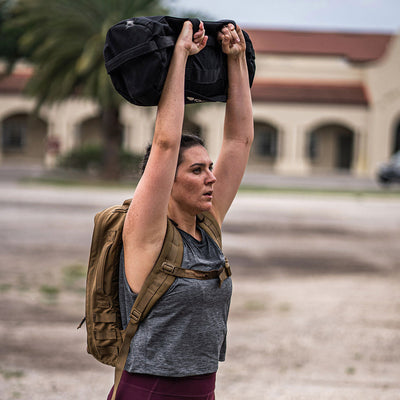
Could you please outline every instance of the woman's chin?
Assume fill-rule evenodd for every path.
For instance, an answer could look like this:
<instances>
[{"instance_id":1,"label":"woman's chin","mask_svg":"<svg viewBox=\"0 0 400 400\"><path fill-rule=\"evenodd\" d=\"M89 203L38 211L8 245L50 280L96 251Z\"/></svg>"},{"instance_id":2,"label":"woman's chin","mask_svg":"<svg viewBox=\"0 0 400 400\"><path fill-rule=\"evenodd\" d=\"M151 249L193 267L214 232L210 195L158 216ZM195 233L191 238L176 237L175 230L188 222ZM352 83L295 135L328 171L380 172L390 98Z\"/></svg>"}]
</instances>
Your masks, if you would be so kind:
<instances>
[{"instance_id":1,"label":"woman's chin","mask_svg":"<svg viewBox=\"0 0 400 400\"><path fill-rule=\"evenodd\" d=\"M201 211L203 212L210 211L212 207L212 203L210 200L209 202L202 204Z\"/></svg>"}]
</instances>

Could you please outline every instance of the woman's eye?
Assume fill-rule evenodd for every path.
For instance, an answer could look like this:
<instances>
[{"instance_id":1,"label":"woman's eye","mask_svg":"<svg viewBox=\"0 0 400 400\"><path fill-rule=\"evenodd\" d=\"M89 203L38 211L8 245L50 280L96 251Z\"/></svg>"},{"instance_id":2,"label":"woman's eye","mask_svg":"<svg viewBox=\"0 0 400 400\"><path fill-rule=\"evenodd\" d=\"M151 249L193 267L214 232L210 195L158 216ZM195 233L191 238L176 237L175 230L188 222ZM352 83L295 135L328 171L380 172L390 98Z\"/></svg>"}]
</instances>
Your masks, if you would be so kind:
<instances>
[{"instance_id":1,"label":"woman's eye","mask_svg":"<svg viewBox=\"0 0 400 400\"><path fill-rule=\"evenodd\" d=\"M192 173L199 174L201 173L201 169L199 168L197 168L192 171L194 172Z\"/></svg>"}]
</instances>

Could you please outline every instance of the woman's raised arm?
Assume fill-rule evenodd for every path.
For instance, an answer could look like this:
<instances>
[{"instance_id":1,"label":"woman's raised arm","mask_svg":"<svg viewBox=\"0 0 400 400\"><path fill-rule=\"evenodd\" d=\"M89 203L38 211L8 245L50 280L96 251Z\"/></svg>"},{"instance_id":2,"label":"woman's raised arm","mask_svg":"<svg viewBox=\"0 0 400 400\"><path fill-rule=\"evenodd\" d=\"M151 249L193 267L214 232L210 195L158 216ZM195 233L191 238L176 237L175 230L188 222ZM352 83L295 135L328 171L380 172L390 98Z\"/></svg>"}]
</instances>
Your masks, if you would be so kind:
<instances>
[{"instance_id":1,"label":"woman's raised arm","mask_svg":"<svg viewBox=\"0 0 400 400\"><path fill-rule=\"evenodd\" d=\"M252 109L252 104L246 58L246 42L240 27L230 24L222 29L220 36L222 51L227 54L229 87L226 107L222 147L215 168L215 175L217 179L214 190L213 209L214 214L221 225L237 192L244 174L254 136L254 127Z\"/></svg>"},{"instance_id":2,"label":"woman's raised arm","mask_svg":"<svg viewBox=\"0 0 400 400\"><path fill-rule=\"evenodd\" d=\"M125 269L128 282L134 291L139 291L143 283L151 269L161 249L166 229L168 204L176 170L184 115L184 87L186 62L188 57L200 51L205 47L207 40L204 29L203 23L201 23L198 31L193 35L192 24L186 20L176 43L161 97L158 107L151 152L144 172L136 188L125 222L123 234L125 261Z\"/></svg>"}]
</instances>

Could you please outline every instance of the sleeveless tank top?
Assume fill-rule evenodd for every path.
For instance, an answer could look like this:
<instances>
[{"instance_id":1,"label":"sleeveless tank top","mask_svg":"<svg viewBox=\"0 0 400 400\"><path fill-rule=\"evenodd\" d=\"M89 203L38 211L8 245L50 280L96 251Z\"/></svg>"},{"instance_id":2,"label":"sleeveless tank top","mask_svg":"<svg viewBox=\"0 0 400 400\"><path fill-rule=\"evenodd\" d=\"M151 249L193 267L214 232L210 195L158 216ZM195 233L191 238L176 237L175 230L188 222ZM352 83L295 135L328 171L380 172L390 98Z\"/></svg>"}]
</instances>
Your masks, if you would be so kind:
<instances>
[{"instance_id":1,"label":"sleeveless tank top","mask_svg":"<svg viewBox=\"0 0 400 400\"><path fill-rule=\"evenodd\" d=\"M218 368L218 361L225 361L227 321L232 291L232 283L231 278L226 279L219 288L219 279L203 280L184 278L177 278L165 294L154 306L145 320L141 322L137 331L131 342L130 350L124 369L129 372L162 376L177 377L200 375L216 372ZM185 232L180 230L184 246L182 268L208 271L220 268L224 263L224 256L217 244L211 239L205 231L199 228L202 236L202 241L197 240ZM125 275L124 256L122 250L120 264L119 297L122 321L124 330L128 324L130 311L137 295L130 288Z\"/></svg>"}]
</instances>

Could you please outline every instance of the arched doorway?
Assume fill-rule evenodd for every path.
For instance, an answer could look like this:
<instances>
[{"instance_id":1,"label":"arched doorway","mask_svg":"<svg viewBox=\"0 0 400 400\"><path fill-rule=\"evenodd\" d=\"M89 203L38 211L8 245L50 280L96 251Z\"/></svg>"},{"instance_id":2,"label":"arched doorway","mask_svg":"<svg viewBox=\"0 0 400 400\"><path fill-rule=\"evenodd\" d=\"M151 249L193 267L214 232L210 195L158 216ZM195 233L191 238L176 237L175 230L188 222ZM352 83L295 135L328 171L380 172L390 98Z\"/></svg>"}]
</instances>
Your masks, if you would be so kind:
<instances>
[{"instance_id":1,"label":"arched doorway","mask_svg":"<svg viewBox=\"0 0 400 400\"><path fill-rule=\"evenodd\" d=\"M77 147L96 146L101 146L102 142L102 121L100 116L96 116L98 117L93 117L83 121L79 127L78 132L77 139L76 143Z\"/></svg>"},{"instance_id":2,"label":"arched doorway","mask_svg":"<svg viewBox=\"0 0 400 400\"><path fill-rule=\"evenodd\" d=\"M103 144L103 122L101 116L97 116L84 120L78 128L77 134L76 143L75 147L89 147L87 146L101 147ZM119 124L119 128L121 133L121 146L124 141L124 129L123 125Z\"/></svg>"},{"instance_id":3,"label":"arched doorway","mask_svg":"<svg viewBox=\"0 0 400 400\"><path fill-rule=\"evenodd\" d=\"M277 128L270 124L263 122L257 122L257 120L254 124L254 140L253 145L251 151L249 163L252 165L257 165L267 167L273 167L277 158L278 154L278 132Z\"/></svg>"},{"instance_id":4,"label":"arched doorway","mask_svg":"<svg viewBox=\"0 0 400 400\"><path fill-rule=\"evenodd\" d=\"M42 120L36 116L30 115L26 113L19 113L10 116L4 119L1 124L1 140L2 158L4 161L33 162L44 162L46 148L47 124Z\"/></svg>"},{"instance_id":5,"label":"arched doorway","mask_svg":"<svg viewBox=\"0 0 400 400\"><path fill-rule=\"evenodd\" d=\"M354 146L354 132L342 125L336 124L327 124L317 128L310 132L308 144L308 156L313 173L314 172L348 171L351 170L353 164Z\"/></svg>"},{"instance_id":6,"label":"arched doorway","mask_svg":"<svg viewBox=\"0 0 400 400\"><path fill-rule=\"evenodd\" d=\"M392 154L393 154L400 151L400 121L399 121L396 126L394 134L392 150Z\"/></svg>"}]
</instances>

